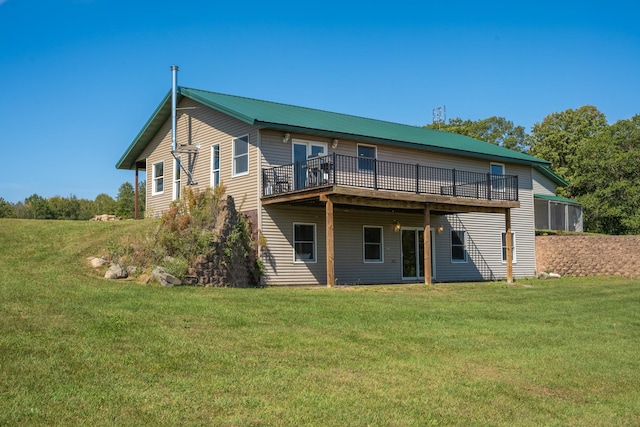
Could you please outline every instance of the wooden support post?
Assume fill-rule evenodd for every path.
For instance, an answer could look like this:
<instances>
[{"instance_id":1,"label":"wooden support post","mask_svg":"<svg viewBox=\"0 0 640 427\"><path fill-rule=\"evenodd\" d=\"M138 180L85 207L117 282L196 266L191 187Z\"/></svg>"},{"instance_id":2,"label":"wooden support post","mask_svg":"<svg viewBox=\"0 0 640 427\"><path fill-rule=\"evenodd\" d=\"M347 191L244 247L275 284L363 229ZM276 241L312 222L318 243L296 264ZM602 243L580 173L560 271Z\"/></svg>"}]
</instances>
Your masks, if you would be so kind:
<instances>
[{"instance_id":1,"label":"wooden support post","mask_svg":"<svg viewBox=\"0 0 640 427\"><path fill-rule=\"evenodd\" d=\"M326 212L326 263L327 283L327 287L333 287L335 284L335 268L334 263L335 259L334 246L334 213L333 200L327 196L325 208Z\"/></svg>"},{"instance_id":2,"label":"wooden support post","mask_svg":"<svg viewBox=\"0 0 640 427\"><path fill-rule=\"evenodd\" d=\"M134 219L138 220L139 212L139 201L138 203L139 195L139 171L138 166L136 163L135 172L135 190L134 211Z\"/></svg>"},{"instance_id":3,"label":"wooden support post","mask_svg":"<svg viewBox=\"0 0 640 427\"><path fill-rule=\"evenodd\" d=\"M425 284L432 284L432 270L431 237L430 208L430 204L426 204L424 211L424 229L423 246L424 258L424 276Z\"/></svg>"},{"instance_id":4,"label":"wooden support post","mask_svg":"<svg viewBox=\"0 0 640 427\"><path fill-rule=\"evenodd\" d=\"M505 237L506 251L507 283L511 284L514 283L513 274L513 259L512 230L510 209L505 209L505 220L506 228Z\"/></svg>"}]
</instances>

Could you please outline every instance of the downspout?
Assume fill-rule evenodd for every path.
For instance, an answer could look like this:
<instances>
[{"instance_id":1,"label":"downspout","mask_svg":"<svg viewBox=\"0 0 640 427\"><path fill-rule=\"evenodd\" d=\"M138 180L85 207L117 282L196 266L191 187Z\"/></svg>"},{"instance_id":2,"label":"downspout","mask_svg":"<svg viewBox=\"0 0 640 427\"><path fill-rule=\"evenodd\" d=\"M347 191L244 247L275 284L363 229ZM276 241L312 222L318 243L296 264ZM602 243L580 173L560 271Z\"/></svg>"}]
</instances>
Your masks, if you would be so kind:
<instances>
[{"instance_id":1,"label":"downspout","mask_svg":"<svg viewBox=\"0 0 640 427\"><path fill-rule=\"evenodd\" d=\"M172 152L176 151L177 147L176 138L176 126L177 118L176 120L177 98L177 78L178 66L172 64L171 68L172 74L172 87L171 110L171 128L172 148Z\"/></svg>"}]
</instances>

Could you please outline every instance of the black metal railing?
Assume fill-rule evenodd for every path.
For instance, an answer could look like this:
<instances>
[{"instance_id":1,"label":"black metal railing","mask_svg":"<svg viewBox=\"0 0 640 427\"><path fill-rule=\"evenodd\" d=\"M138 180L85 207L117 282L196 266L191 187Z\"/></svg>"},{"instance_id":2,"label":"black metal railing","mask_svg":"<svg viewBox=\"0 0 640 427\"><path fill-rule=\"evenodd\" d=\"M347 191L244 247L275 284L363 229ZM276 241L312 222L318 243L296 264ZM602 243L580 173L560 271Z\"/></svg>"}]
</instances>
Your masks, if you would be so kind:
<instances>
[{"instance_id":1,"label":"black metal railing","mask_svg":"<svg viewBox=\"0 0 640 427\"><path fill-rule=\"evenodd\" d=\"M263 169L263 196L268 196L332 185L338 185L354 187L448 196L489 200L518 201L518 176L496 175L453 169L449 169L366 158L341 155L334 153L330 155L311 158L304 162L298 162L286 165Z\"/></svg>"}]
</instances>

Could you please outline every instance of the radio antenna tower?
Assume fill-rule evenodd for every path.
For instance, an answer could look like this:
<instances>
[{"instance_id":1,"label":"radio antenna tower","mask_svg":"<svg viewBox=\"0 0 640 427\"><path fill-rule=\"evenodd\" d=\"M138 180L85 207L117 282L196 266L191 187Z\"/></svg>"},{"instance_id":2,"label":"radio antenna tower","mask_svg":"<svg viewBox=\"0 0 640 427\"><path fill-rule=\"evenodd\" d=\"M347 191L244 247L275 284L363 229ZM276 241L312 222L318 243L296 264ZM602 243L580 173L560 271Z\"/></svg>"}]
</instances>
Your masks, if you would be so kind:
<instances>
[{"instance_id":1,"label":"radio antenna tower","mask_svg":"<svg viewBox=\"0 0 640 427\"><path fill-rule=\"evenodd\" d=\"M437 128L439 129L441 124L444 124L446 120L446 106L442 105L437 107L432 110L433 114L433 124L437 124Z\"/></svg>"}]
</instances>

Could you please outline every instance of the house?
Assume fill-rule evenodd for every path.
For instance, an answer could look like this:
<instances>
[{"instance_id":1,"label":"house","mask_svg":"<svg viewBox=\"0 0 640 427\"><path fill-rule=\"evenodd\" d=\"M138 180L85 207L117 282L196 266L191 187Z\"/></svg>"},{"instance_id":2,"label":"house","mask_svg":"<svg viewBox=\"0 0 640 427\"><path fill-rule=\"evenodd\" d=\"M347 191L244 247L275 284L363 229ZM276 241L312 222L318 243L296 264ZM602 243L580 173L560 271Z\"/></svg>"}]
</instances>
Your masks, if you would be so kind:
<instances>
[{"instance_id":1,"label":"house","mask_svg":"<svg viewBox=\"0 0 640 427\"><path fill-rule=\"evenodd\" d=\"M187 185L202 189L223 184L268 243L261 253L265 268L264 284L333 284L470 281L536 276L534 206L535 178L540 178L549 162L464 136L417 127L177 86L174 70L174 87L165 97L116 164L118 169L133 170L146 172L147 213L158 217Z\"/></svg>"},{"instance_id":2,"label":"house","mask_svg":"<svg viewBox=\"0 0 640 427\"><path fill-rule=\"evenodd\" d=\"M583 232L583 215L582 204L576 201L562 197L556 196L556 187L566 187L569 183L556 174L549 167L543 166L533 170L533 179L535 228L538 230L545 230L579 232Z\"/></svg>"}]
</instances>

